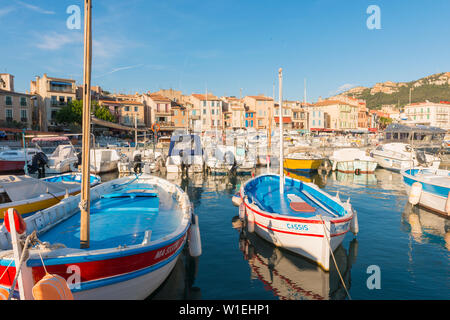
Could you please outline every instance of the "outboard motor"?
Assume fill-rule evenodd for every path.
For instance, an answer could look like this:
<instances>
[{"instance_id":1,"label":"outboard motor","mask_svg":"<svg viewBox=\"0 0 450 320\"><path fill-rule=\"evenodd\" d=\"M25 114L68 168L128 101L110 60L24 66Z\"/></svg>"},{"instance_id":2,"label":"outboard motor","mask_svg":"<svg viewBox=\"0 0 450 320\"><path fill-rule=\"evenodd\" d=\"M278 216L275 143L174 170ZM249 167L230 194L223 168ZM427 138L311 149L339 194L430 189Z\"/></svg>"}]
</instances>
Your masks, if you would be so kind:
<instances>
[{"instance_id":1,"label":"outboard motor","mask_svg":"<svg viewBox=\"0 0 450 320\"><path fill-rule=\"evenodd\" d=\"M419 164L425 166L427 166L427 162L425 152L420 150L417 150L416 153L416 158Z\"/></svg>"},{"instance_id":2,"label":"outboard motor","mask_svg":"<svg viewBox=\"0 0 450 320\"><path fill-rule=\"evenodd\" d=\"M134 172L137 173L142 173L142 155L140 154L136 154L134 157L133 161L134 163Z\"/></svg>"},{"instance_id":3,"label":"outboard motor","mask_svg":"<svg viewBox=\"0 0 450 320\"><path fill-rule=\"evenodd\" d=\"M38 178L42 178L45 177L45 166L47 166L48 160L47 156L42 152L37 152L32 158L32 162L30 166L28 166L28 172L32 174L38 171Z\"/></svg>"}]
</instances>

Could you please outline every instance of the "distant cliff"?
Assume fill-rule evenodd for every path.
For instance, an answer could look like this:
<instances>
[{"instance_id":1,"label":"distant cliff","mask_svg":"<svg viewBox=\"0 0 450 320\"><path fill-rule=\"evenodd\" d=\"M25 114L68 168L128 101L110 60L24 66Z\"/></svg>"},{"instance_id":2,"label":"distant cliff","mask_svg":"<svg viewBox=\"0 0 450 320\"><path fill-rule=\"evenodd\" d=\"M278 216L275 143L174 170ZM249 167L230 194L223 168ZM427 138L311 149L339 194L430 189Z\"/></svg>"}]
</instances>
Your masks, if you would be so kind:
<instances>
[{"instance_id":1,"label":"distant cliff","mask_svg":"<svg viewBox=\"0 0 450 320\"><path fill-rule=\"evenodd\" d=\"M433 102L446 101L450 101L450 72L445 72L431 75L411 82L397 82L388 81L381 83L377 83L372 87L355 87L344 92L338 95L350 96L358 99L362 99L366 100L368 109L379 109L383 105L396 105L401 107L409 103L411 88L411 102L421 102L428 100Z\"/></svg>"}]
</instances>

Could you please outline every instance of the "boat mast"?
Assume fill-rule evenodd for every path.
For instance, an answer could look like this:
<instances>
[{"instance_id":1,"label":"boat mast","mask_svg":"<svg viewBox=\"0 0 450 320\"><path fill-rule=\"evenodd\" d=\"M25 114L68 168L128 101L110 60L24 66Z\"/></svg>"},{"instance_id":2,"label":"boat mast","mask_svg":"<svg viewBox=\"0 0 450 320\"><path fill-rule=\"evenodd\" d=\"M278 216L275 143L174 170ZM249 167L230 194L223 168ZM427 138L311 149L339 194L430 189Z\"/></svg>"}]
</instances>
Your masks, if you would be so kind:
<instances>
[{"instance_id":1,"label":"boat mast","mask_svg":"<svg viewBox=\"0 0 450 320\"><path fill-rule=\"evenodd\" d=\"M283 168L284 170L283 149L283 128L282 107L282 68L280 68L279 71L279 117L280 139L280 158L279 162L280 170L280 194L284 194L284 175Z\"/></svg>"},{"instance_id":2,"label":"boat mast","mask_svg":"<svg viewBox=\"0 0 450 320\"><path fill-rule=\"evenodd\" d=\"M84 65L83 106L82 135L82 175L80 201L80 210L81 214L80 227L80 248L89 248L90 232L89 216L90 212L90 119L91 89L91 71L92 51L91 47L92 43L91 16L92 0L85 0L85 6L84 43Z\"/></svg>"}]
</instances>

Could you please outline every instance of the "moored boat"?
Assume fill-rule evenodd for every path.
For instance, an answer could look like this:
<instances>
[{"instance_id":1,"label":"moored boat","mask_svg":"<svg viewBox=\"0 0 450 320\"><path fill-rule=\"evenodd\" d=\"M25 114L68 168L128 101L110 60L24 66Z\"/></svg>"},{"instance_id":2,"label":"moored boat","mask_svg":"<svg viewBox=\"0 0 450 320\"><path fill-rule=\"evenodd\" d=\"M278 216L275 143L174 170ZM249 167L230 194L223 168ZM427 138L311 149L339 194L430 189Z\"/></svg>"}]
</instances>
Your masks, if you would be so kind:
<instances>
[{"instance_id":1,"label":"moored boat","mask_svg":"<svg viewBox=\"0 0 450 320\"><path fill-rule=\"evenodd\" d=\"M319 189L316 185L287 177L285 177L285 191L280 195L279 181L281 177L271 174L258 176L246 182L240 189L240 196L243 201L239 209L244 211L250 222L254 221L254 232L268 241L311 260L319 264L325 271L330 269L330 251L334 251L342 242L352 223L356 224L355 214L349 202L342 203L337 197L333 197ZM352 228L356 234L357 227L355 224Z\"/></svg>"},{"instance_id":2,"label":"moored boat","mask_svg":"<svg viewBox=\"0 0 450 320\"><path fill-rule=\"evenodd\" d=\"M39 246L28 249L28 258L22 266L21 275L24 289L20 293L20 288L16 287L15 296L24 299L32 298L29 290L47 273L60 276L66 280L75 299L144 299L157 289L170 273L189 238L191 254L197 256L201 253L199 234L192 230L198 230L198 220L193 213L189 197L177 186L161 178L147 175L142 175L138 177L130 176L106 182L91 189L91 225L90 247L80 249L80 211L78 207L80 196L66 198L58 204L25 219L26 227L25 234L30 235L35 231L39 240L49 243L45 249ZM10 289L16 272L17 262L14 258L11 242L6 229L3 225L0 231L0 272L6 275L0 279L0 287Z\"/></svg>"},{"instance_id":3,"label":"moored boat","mask_svg":"<svg viewBox=\"0 0 450 320\"><path fill-rule=\"evenodd\" d=\"M80 192L81 188L81 174L77 173L66 174L38 179L28 176L18 176L8 175L0 176L0 222L4 217L4 212L9 208L13 207L23 216L28 216L40 210L45 209L57 203L67 195L74 195ZM98 185L101 181L100 177L91 174L90 181L92 186Z\"/></svg>"},{"instance_id":4,"label":"moored boat","mask_svg":"<svg viewBox=\"0 0 450 320\"><path fill-rule=\"evenodd\" d=\"M343 149L335 150L332 155L329 159L332 165L332 171L338 171L344 173L352 173L361 174L374 173L376 168L378 164L376 160L370 156L366 155L365 151L355 148L345 148Z\"/></svg>"},{"instance_id":5,"label":"moored boat","mask_svg":"<svg viewBox=\"0 0 450 320\"><path fill-rule=\"evenodd\" d=\"M289 171L298 172L305 172L303 173L313 172L317 171L324 159L323 157L314 154L302 152L298 152L296 153L292 153L288 155L284 158L284 169Z\"/></svg>"},{"instance_id":6,"label":"moored boat","mask_svg":"<svg viewBox=\"0 0 450 320\"><path fill-rule=\"evenodd\" d=\"M402 170L401 172L406 190L409 197L409 202L414 205L417 204L433 211L437 212L446 216L450 216L450 171L446 170L427 168L411 168L413 169Z\"/></svg>"},{"instance_id":7,"label":"moored boat","mask_svg":"<svg viewBox=\"0 0 450 320\"><path fill-rule=\"evenodd\" d=\"M0 152L0 172L23 172L25 169L25 163L30 164L33 156L40 152L40 150L33 148L17 149L5 150Z\"/></svg>"}]
</instances>

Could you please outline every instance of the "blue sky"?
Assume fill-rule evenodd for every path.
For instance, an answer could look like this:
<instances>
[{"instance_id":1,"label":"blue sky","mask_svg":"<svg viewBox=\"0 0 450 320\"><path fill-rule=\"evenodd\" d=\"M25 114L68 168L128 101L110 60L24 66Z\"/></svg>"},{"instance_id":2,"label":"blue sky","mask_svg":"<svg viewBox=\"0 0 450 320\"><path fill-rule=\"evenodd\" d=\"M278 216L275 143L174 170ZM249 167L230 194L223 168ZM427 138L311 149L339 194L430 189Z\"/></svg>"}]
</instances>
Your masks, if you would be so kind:
<instances>
[{"instance_id":1,"label":"blue sky","mask_svg":"<svg viewBox=\"0 0 450 320\"><path fill-rule=\"evenodd\" d=\"M93 35L94 39L92 83L112 92L133 92L156 91L163 87L181 90L186 94L211 91L216 95L239 95L242 87L243 95L272 94L274 82L278 93L277 69L283 67L283 97L287 99L303 99L304 78L307 78L307 99L312 101L335 94L341 89L359 85L371 86L378 82L390 81L411 81L433 73L450 71L450 0L372 0L297 0L291 1L237 0L157 0L93 0ZM0 72L14 73L16 91L25 92L36 75L46 73L50 76L70 77L82 83L83 30L69 30L65 24L70 15L65 11L69 5L78 5L83 13L83 1L77 0L0 0ZM366 12L368 5L378 5L381 10L381 30L369 30L365 24L369 16Z\"/></svg>"}]
</instances>

